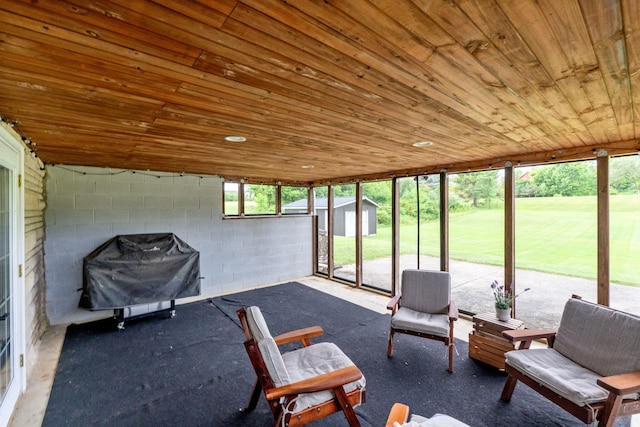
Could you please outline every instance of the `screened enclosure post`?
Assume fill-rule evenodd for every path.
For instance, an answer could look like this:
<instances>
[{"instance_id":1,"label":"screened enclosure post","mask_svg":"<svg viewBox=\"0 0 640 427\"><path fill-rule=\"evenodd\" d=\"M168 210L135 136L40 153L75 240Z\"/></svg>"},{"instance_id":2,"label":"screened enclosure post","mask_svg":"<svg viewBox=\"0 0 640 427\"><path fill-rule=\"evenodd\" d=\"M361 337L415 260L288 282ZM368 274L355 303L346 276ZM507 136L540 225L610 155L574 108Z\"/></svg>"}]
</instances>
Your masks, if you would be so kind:
<instances>
[{"instance_id":1,"label":"screened enclosure post","mask_svg":"<svg viewBox=\"0 0 640 427\"><path fill-rule=\"evenodd\" d=\"M334 277L334 217L333 213L334 201L333 202L334 194L334 189L332 185L328 185L327 198L327 250L328 254L327 267L328 268L327 275L329 279L333 279Z\"/></svg>"},{"instance_id":2,"label":"screened enclosure post","mask_svg":"<svg viewBox=\"0 0 640 427\"><path fill-rule=\"evenodd\" d=\"M238 215L242 216L245 212L244 205L244 183L241 179L241 181L238 185Z\"/></svg>"},{"instance_id":3,"label":"screened enclosure post","mask_svg":"<svg viewBox=\"0 0 640 427\"><path fill-rule=\"evenodd\" d=\"M417 269L420 269L420 217L421 219L420 210L420 197L419 182L420 176L415 176L416 188L416 203L417 225L417 248L416 255L417 259L416 261Z\"/></svg>"},{"instance_id":4,"label":"screened enclosure post","mask_svg":"<svg viewBox=\"0 0 640 427\"><path fill-rule=\"evenodd\" d=\"M512 283L514 288L508 288L515 294L516 290L515 277L515 181L513 169L511 162L506 162L504 170L505 174L504 178L505 182L504 221L504 284L507 289ZM512 316L516 318L516 301L513 299L512 308Z\"/></svg>"},{"instance_id":5,"label":"screened enclosure post","mask_svg":"<svg viewBox=\"0 0 640 427\"><path fill-rule=\"evenodd\" d=\"M318 235L318 219L317 215L312 215L312 274L317 274L319 271L318 267L319 261L319 251L318 246L319 242Z\"/></svg>"},{"instance_id":6,"label":"screened enclosure post","mask_svg":"<svg viewBox=\"0 0 640 427\"><path fill-rule=\"evenodd\" d=\"M314 195L314 191L313 187L307 187L307 214L312 214L312 274L317 274L319 271L318 267L319 261L319 253L318 222L318 218L315 212Z\"/></svg>"},{"instance_id":7,"label":"screened enclosure post","mask_svg":"<svg viewBox=\"0 0 640 427\"><path fill-rule=\"evenodd\" d=\"M393 177L392 180L392 276L391 291L392 295L396 295L399 290L400 265L399 261L400 255L400 205L399 201L400 197L399 184L397 177Z\"/></svg>"},{"instance_id":8,"label":"screened enclosure post","mask_svg":"<svg viewBox=\"0 0 640 427\"><path fill-rule=\"evenodd\" d=\"M449 271L449 211L448 207L449 203L448 178L447 172L444 170L440 172L440 250L440 271Z\"/></svg>"},{"instance_id":9,"label":"screened enclosure post","mask_svg":"<svg viewBox=\"0 0 640 427\"><path fill-rule=\"evenodd\" d=\"M606 150L599 150L597 154L597 222L598 236L597 275L598 279L597 288L597 302L602 305L609 306L610 302L610 243L609 180L609 158Z\"/></svg>"},{"instance_id":10,"label":"screened enclosure post","mask_svg":"<svg viewBox=\"0 0 640 427\"><path fill-rule=\"evenodd\" d=\"M363 280L362 274L363 270L362 268L363 258L362 242L363 244L362 209L363 188L361 182L357 182L355 186L356 188L356 203L355 207L356 211L356 225L355 229L356 233L356 243L355 247L356 253L355 265L356 269L355 274L356 287L361 288Z\"/></svg>"}]
</instances>

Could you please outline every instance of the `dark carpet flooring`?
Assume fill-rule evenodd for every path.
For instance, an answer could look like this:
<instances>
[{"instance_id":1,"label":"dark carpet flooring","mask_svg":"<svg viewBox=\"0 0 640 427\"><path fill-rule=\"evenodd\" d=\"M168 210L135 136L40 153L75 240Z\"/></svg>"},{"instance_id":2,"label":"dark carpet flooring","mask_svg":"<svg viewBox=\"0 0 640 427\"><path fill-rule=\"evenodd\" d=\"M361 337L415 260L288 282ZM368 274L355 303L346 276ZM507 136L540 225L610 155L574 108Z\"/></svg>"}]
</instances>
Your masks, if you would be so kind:
<instances>
[{"instance_id":1,"label":"dark carpet flooring","mask_svg":"<svg viewBox=\"0 0 640 427\"><path fill-rule=\"evenodd\" d=\"M256 376L243 347L244 336L235 313L238 308L251 305L260 307L273 335L306 326L321 325L326 334L317 341L333 341L349 356L365 375L367 382L367 402L355 409L363 426L383 426L393 402L403 402L410 406L412 412L427 416L444 412L472 426L581 426L585 425L520 383L510 404L498 400L506 375L468 357L466 341L456 341L457 351L454 374L447 373L446 347L442 343L404 335L396 335L393 358L387 359L386 350L389 315L382 315L297 283L289 283L176 307L178 316L171 319L158 315L127 321L125 330L117 331L112 320L69 326L43 425L48 426L273 426L273 418L263 398L254 412L242 413ZM347 425L343 415L339 412L312 425L317 426ZM616 427L629 426L629 418L620 418Z\"/></svg>"}]
</instances>

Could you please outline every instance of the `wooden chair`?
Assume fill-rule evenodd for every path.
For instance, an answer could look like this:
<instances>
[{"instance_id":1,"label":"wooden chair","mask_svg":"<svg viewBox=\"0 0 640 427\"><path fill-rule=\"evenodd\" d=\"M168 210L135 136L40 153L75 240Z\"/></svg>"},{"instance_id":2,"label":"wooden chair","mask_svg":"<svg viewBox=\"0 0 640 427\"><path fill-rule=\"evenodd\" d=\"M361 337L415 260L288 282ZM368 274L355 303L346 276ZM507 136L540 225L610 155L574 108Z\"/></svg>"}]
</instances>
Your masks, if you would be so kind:
<instances>
[{"instance_id":1,"label":"wooden chair","mask_svg":"<svg viewBox=\"0 0 640 427\"><path fill-rule=\"evenodd\" d=\"M401 403L395 403L389 413L385 427L395 427L397 425L403 426L408 422L411 427L431 427L435 426L442 427L470 427L454 418L443 414L434 414L431 418L427 418L414 414L413 414L409 420L409 406Z\"/></svg>"},{"instance_id":2,"label":"wooden chair","mask_svg":"<svg viewBox=\"0 0 640 427\"><path fill-rule=\"evenodd\" d=\"M506 353L505 372L509 374L500 398L504 401L510 401L518 381L525 384L585 423L590 424L597 420L600 427L613 425L616 417L640 413L640 317L612 309L608 307L572 298L566 303L558 331L534 330L516 330L502 331L505 337L513 342L520 342L518 349ZM538 339L547 339L548 348L530 349L531 342Z\"/></svg>"},{"instance_id":3,"label":"wooden chair","mask_svg":"<svg viewBox=\"0 0 640 427\"><path fill-rule=\"evenodd\" d=\"M449 360L448 371L453 373L454 339L454 323L458 318L458 311L451 298L451 284L449 272L425 270L404 270L402 273L401 292L388 303L387 307L392 313L388 345L387 357L391 357L393 353L393 337L396 332L442 341L448 348L448 356Z\"/></svg>"},{"instance_id":4,"label":"wooden chair","mask_svg":"<svg viewBox=\"0 0 640 427\"><path fill-rule=\"evenodd\" d=\"M244 345L257 376L256 382L247 407L248 411L255 409L261 390L264 394L275 419L275 426L301 426L342 410L350 426L361 426L353 408L365 401L365 379L361 372L343 352L334 344L325 342L312 344L310 339L324 334L322 328L318 326L295 330L272 338L259 307L254 306L237 310L246 338ZM277 346L300 341L302 348L281 354ZM322 361L322 365L310 365L309 361Z\"/></svg>"}]
</instances>

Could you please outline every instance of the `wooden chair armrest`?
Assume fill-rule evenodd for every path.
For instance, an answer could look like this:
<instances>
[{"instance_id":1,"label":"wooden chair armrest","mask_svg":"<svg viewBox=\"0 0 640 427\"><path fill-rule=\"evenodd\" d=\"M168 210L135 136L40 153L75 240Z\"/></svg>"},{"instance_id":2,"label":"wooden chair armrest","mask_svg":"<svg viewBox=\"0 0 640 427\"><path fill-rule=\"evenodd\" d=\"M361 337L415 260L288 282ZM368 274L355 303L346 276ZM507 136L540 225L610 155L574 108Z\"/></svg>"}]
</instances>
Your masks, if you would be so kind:
<instances>
[{"instance_id":1,"label":"wooden chair armrest","mask_svg":"<svg viewBox=\"0 0 640 427\"><path fill-rule=\"evenodd\" d=\"M615 394L620 395L624 395L637 392L640 392L640 371L599 378L597 384Z\"/></svg>"},{"instance_id":2,"label":"wooden chair armrest","mask_svg":"<svg viewBox=\"0 0 640 427\"><path fill-rule=\"evenodd\" d=\"M348 367L340 369L280 387L265 391L266 400L271 400L286 396L296 395L302 393L310 393L320 391L333 389L358 380L363 376L359 369L353 365Z\"/></svg>"},{"instance_id":3,"label":"wooden chair armrest","mask_svg":"<svg viewBox=\"0 0 640 427\"><path fill-rule=\"evenodd\" d=\"M453 301L451 301L449 307L448 316L450 321L457 321L459 316L459 313L457 307Z\"/></svg>"},{"instance_id":4,"label":"wooden chair armrest","mask_svg":"<svg viewBox=\"0 0 640 427\"><path fill-rule=\"evenodd\" d=\"M323 335L324 331L319 325L310 327L299 329L281 334L273 338L277 345L281 345L297 341L301 341L306 346L310 345L310 338L311 338Z\"/></svg>"},{"instance_id":5,"label":"wooden chair armrest","mask_svg":"<svg viewBox=\"0 0 640 427\"><path fill-rule=\"evenodd\" d=\"M401 298L401 294L397 294L391 299L387 305L387 309L390 310L394 311Z\"/></svg>"},{"instance_id":6,"label":"wooden chair armrest","mask_svg":"<svg viewBox=\"0 0 640 427\"><path fill-rule=\"evenodd\" d=\"M517 349L528 349L530 346L533 340L540 339L546 339L550 348L553 346L553 342L557 331L538 329L524 329L522 330L510 330L502 331L502 336L511 342L522 342Z\"/></svg>"},{"instance_id":7,"label":"wooden chair armrest","mask_svg":"<svg viewBox=\"0 0 640 427\"><path fill-rule=\"evenodd\" d=\"M401 403L394 403L390 411L385 427L394 427L394 422L398 422L399 424L403 424L407 422L409 415L409 406Z\"/></svg>"},{"instance_id":8,"label":"wooden chair armrest","mask_svg":"<svg viewBox=\"0 0 640 427\"><path fill-rule=\"evenodd\" d=\"M507 339L512 342L524 341L528 341L545 338L548 339L552 337L555 337L556 331L537 329L522 329L518 330L508 330L502 331L502 335Z\"/></svg>"}]
</instances>

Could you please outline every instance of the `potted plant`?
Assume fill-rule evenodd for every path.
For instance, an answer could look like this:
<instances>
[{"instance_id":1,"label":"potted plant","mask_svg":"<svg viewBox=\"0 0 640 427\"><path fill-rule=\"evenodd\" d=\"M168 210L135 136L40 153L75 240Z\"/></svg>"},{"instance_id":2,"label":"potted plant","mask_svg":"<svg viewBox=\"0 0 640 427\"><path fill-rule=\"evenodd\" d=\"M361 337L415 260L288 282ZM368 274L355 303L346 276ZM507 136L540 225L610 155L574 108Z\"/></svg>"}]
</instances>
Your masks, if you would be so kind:
<instances>
[{"instance_id":1,"label":"potted plant","mask_svg":"<svg viewBox=\"0 0 640 427\"><path fill-rule=\"evenodd\" d=\"M511 306L516 297L531 289L526 287L520 294L512 297L513 293L513 285L512 283L508 292L504 286L498 284L497 280L495 280L491 283L491 287L495 301L496 317L501 321L508 321L511 317Z\"/></svg>"}]
</instances>

